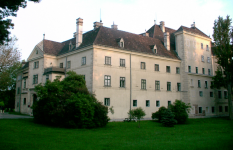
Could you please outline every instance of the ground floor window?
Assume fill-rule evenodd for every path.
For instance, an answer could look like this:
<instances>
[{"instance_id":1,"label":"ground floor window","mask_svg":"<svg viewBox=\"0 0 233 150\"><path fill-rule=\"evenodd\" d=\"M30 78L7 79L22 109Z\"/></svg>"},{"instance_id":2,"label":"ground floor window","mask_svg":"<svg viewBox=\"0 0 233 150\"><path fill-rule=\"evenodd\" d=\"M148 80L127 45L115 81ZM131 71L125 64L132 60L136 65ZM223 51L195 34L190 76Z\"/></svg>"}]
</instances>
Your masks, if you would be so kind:
<instances>
[{"instance_id":1,"label":"ground floor window","mask_svg":"<svg viewBox=\"0 0 233 150\"><path fill-rule=\"evenodd\" d=\"M202 113L202 107L199 107L199 113Z\"/></svg>"},{"instance_id":2,"label":"ground floor window","mask_svg":"<svg viewBox=\"0 0 233 150\"><path fill-rule=\"evenodd\" d=\"M137 100L133 100L133 107L137 107Z\"/></svg>"},{"instance_id":3,"label":"ground floor window","mask_svg":"<svg viewBox=\"0 0 233 150\"><path fill-rule=\"evenodd\" d=\"M219 112L222 112L222 106L219 106Z\"/></svg>"},{"instance_id":4,"label":"ground floor window","mask_svg":"<svg viewBox=\"0 0 233 150\"><path fill-rule=\"evenodd\" d=\"M225 106L225 112L228 112L228 106Z\"/></svg>"},{"instance_id":5,"label":"ground floor window","mask_svg":"<svg viewBox=\"0 0 233 150\"><path fill-rule=\"evenodd\" d=\"M150 100L146 100L146 107L150 107Z\"/></svg>"},{"instance_id":6,"label":"ground floor window","mask_svg":"<svg viewBox=\"0 0 233 150\"><path fill-rule=\"evenodd\" d=\"M25 106L26 104L26 98L24 98L23 103Z\"/></svg>"},{"instance_id":7,"label":"ground floor window","mask_svg":"<svg viewBox=\"0 0 233 150\"><path fill-rule=\"evenodd\" d=\"M215 113L215 107L212 107L212 113Z\"/></svg>"},{"instance_id":8,"label":"ground floor window","mask_svg":"<svg viewBox=\"0 0 233 150\"><path fill-rule=\"evenodd\" d=\"M160 101L158 100L156 100L156 107L160 107Z\"/></svg>"},{"instance_id":9,"label":"ground floor window","mask_svg":"<svg viewBox=\"0 0 233 150\"><path fill-rule=\"evenodd\" d=\"M171 105L171 101L168 101L168 106L170 106Z\"/></svg>"},{"instance_id":10,"label":"ground floor window","mask_svg":"<svg viewBox=\"0 0 233 150\"><path fill-rule=\"evenodd\" d=\"M105 98L104 103L105 106L110 106L110 98Z\"/></svg>"}]
</instances>

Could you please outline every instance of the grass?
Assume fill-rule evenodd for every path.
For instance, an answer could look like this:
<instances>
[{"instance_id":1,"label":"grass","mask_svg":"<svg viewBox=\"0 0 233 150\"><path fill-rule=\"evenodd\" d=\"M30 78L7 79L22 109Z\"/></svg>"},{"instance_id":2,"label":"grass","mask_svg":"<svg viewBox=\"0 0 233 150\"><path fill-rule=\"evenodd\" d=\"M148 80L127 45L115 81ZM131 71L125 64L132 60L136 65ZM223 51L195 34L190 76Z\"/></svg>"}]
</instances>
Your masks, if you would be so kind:
<instances>
[{"instance_id":1,"label":"grass","mask_svg":"<svg viewBox=\"0 0 233 150\"><path fill-rule=\"evenodd\" d=\"M207 149L216 150L214 149L228 150L233 149L233 121L230 121L225 118L208 118L204 119L189 119L188 123L184 125L177 125L173 128L163 127L160 123L152 121L141 121L141 128L137 128L137 123L133 122L110 122L105 128L91 129L73 129L53 128L33 123L32 119L0 119L0 150L17 150L22 149L26 150L30 149L35 150L39 149L40 150L46 149L51 150L80 149L78 150L87 149L93 150L126 149L138 149L142 150L146 149L161 150L165 149L168 150L180 150L184 149L191 150L202 149L209 150Z\"/></svg>"}]
</instances>

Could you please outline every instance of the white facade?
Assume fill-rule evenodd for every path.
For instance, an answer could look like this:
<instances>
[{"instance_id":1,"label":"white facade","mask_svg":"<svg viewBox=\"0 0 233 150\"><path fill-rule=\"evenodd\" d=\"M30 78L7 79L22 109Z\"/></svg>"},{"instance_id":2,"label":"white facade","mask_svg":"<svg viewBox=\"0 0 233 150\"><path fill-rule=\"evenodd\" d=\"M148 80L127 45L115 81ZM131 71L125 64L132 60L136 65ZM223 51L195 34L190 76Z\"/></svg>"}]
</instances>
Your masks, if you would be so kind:
<instances>
[{"instance_id":1,"label":"white facade","mask_svg":"<svg viewBox=\"0 0 233 150\"><path fill-rule=\"evenodd\" d=\"M34 49L28 59L28 67L24 67L19 74L17 85L20 91L16 93L15 110L28 114L32 113L31 107L35 98L34 86L40 83L44 83L48 79L52 81L58 77L65 78L67 71L72 70L81 75L85 75L86 85L89 91L96 95L97 100L102 102L109 107L113 106L114 114L109 113L110 119L123 119L128 117L129 109L141 107L145 110L146 114L145 118L151 118L151 114L156 111L162 106L167 107L169 103L173 103L177 99L178 99L190 104L192 107L190 114L191 117L200 116L225 115L229 112L226 111L227 101L224 97L224 89L214 90L210 88L212 78L216 69L216 65L211 52L211 39L203 36L184 31L177 30L174 34L175 38L176 52L178 56L176 59L155 54L145 53L134 50L126 50L122 49L127 43L127 38L119 40L121 44L119 48L98 44L94 44L82 47L82 43L77 50L70 50L63 54L55 55L51 55L44 49L46 40L41 41ZM166 49L170 52L170 39L166 40ZM137 35L145 39L154 40L149 37L144 37ZM218 91L221 91L222 95L220 100ZM219 113L220 106L222 106L222 111ZM156 46L156 51L160 50ZM81 39L85 40L85 37Z\"/></svg>"}]
</instances>

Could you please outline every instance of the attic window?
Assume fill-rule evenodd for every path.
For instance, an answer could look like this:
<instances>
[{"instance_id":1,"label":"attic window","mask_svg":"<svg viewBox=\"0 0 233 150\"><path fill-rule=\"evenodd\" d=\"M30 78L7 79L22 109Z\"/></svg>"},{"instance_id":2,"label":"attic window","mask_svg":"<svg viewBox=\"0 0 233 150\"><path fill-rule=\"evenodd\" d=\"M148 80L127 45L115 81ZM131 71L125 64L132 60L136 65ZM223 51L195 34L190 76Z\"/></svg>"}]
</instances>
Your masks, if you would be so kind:
<instances>
[{"instance_id":1,"label":"attic window","mask_svg":"<svg viewBox=\"0 0 233 150\"><path fill-rule=\"evenodd\" d=\"M151 45L150 47L153 53L157 53L157 49L156 45Z\"/></svg>"},{"instance_id":2,"label":"attic window","mask_svg":"<svg viewBox=\"0 0 233 150\"><path fill-rule=\"evenodd\" d=\"M73 49L72 48L72 44L70 40L69 46L69 50Z\"/></svg>"},{"instance_id":3,"label":"attic window","mask_svg":"<svg viewBox=\"0 0 233 150\"><path fill-rule=\"evenodd\" d=\"M38 54L38 50L37 49L36 54Z\"/></svg>"},{"instance_id":4,"label":"attic window","mask_svg":"<svg viewBox=\"0 0 233 150\"><path fill-rule=\"evenodd\" d=\"M124 47L124 42L123 38L121 38L116 41L118 41L118 45L122 48Z\"/></svg>"}]
</instances>

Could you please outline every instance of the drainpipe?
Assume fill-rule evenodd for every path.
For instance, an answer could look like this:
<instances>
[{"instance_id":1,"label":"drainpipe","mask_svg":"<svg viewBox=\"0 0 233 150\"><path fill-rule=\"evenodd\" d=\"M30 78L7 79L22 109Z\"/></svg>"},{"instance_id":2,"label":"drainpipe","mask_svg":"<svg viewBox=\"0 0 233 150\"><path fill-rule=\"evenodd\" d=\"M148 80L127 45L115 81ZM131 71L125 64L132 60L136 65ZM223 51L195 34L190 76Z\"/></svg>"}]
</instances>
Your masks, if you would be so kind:
<instances>
[{"instance_id":1,"label":"drainpipe","mask_svg":"<svg viewBox=\"0 0 233 150\"><path fill-rule=\"evenodd\" d=\"M65 73L65 77L66 79L66 75L67 63L67 58L66 56L66 60Z\"/></svg>"},{"instance_id":2,"label":"drainpipe","mask_svg":"<svg viewBox=\"0 0 233 150\"><path fill-rule=\"evenodd\" d=\"M23 73L21 73L20 84L20 89L19 94L20 94L19 98L20 96L19 101L19 112L20 114L21 102L21 95L22 85L22 81ZM17 90L17 89L16 88L16 90Z\"/></svg>"},{"instance_id":3,"label":"drainpipe","mask_svg":"<svg viewBox=\"0 0 233 150\"><path fill-rule=\"evenodd\" d=\"M130 112L131 110L131 106L132 92L132 83L131 70L131 53L130 55ZM131 120L131 113L130 115L130 122Z\"/></svg>"}]
</instances>

